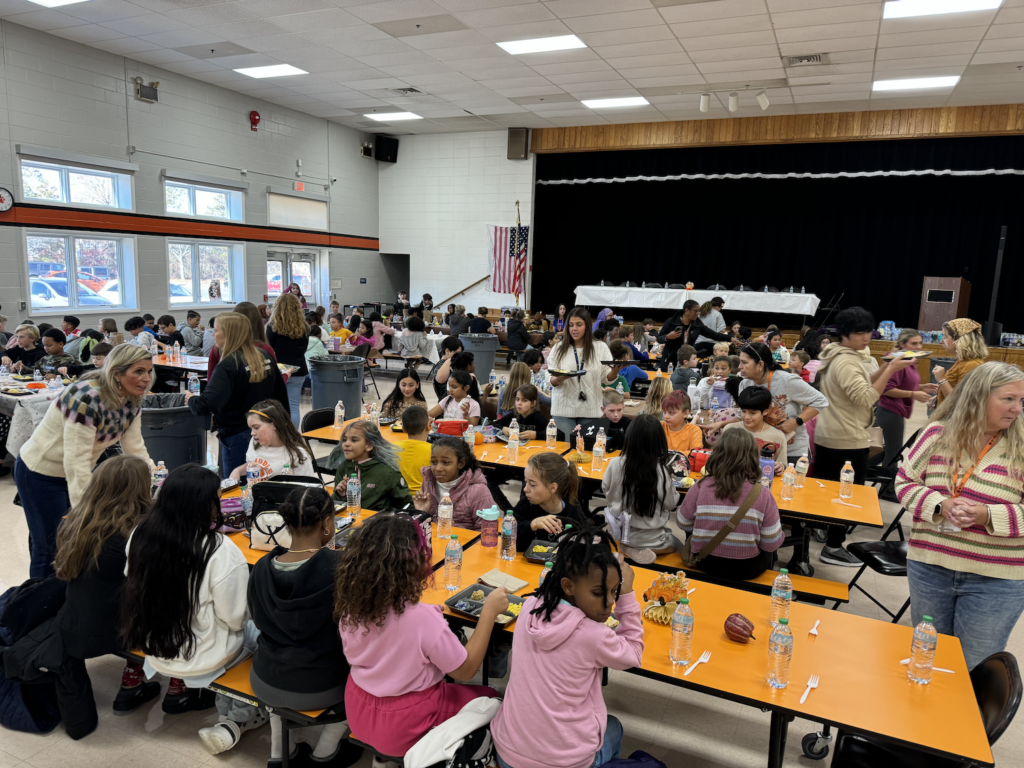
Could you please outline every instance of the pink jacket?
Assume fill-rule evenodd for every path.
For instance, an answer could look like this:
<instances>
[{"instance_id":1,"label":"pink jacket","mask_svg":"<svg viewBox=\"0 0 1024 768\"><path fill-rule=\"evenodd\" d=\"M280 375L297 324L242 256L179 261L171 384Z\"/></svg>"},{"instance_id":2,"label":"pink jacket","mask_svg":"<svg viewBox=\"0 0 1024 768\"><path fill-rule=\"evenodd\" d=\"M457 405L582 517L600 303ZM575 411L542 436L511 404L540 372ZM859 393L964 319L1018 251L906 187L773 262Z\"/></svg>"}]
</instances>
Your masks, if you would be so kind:
<instances>
[{"instance_id":1,"label":"pink jacket","mask_svg":"<svg viewBox=\"0 0 1024 768\"><path fill-rule=\"evenodd\" d=\"M477 510L489 509L495 502L482 471L476 469L463 474L449 493L453 504L453 524L457 527L479 531L481 527L481 520L476 514ZM424 479L422 488L430 495L430 511L434 522L437 522L439 499L437 492L436 479L430 467L423 467L421 471Z\"/></svg>"},{"instance_id":2,"label":"pink jacket","mask_svg":"<svg viewBox=\"0 0 1024 768\"><path fill-rule=\"evenodd\" d=\"M373 331L373 340L372 344L373 348L379 351L384 348L384 334L391 335L395 335L396 330L378 321L373 321L372 325Z\"/></svg>"},{"instance_id":3,"label":"pink jacket","mask_svg":"<svg viewBox=\"0 0 1024 768\"><path fill-rule=\"evenodd\" d=\"M588 618L580 609L563 603L554 609L549 622L531 612L540 605L537 597L527 598L515 627L512 647L516 659L501 708L490 726L496 749L501 758L516 768L590 768L603 743L608 713L600 687L603 667L621 670L640 666L644 647L641 611L635 592L620 597L614 610L621 625L613 630ZM550 684L537 686L538 679Z\"/></svg>"}]
</instances>

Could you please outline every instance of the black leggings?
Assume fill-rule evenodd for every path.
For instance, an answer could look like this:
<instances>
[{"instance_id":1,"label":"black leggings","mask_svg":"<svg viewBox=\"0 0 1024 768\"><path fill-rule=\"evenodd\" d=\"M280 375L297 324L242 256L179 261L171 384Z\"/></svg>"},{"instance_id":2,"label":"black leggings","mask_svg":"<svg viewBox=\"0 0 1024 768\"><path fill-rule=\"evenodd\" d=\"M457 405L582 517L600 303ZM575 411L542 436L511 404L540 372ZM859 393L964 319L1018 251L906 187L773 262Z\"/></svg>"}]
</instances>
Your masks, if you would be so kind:
<instances>
[{"instance_id":1,"label":"black leggings","mask_svg":"<svg viewBox=\"0 0 1024 768\"><path fill-rule=\"evenodd\" d=\"M857 449L833 449L815 445L815 476L822 479L839 481L841 471L846 462L850 462L855 474L854 483L864 486L868 467L869 448ZM845 541L846 535L846 526L828 526L828 537L825 547L832 548L841 547Z\"/></svg>"},{"instance_id":2,"label":"black leggings","mask_svg":"<svg viewBox=\"0 0 1024 768\"><path fill-rule=\"evenodd\" d=\"M773 553L760 551L758 555L750 558L742 559L734 559L710 555L699 562L697 567L709 575L717 578L743 581L755 578L768 569L772 563Z\"/></svg>"}]
</instances>

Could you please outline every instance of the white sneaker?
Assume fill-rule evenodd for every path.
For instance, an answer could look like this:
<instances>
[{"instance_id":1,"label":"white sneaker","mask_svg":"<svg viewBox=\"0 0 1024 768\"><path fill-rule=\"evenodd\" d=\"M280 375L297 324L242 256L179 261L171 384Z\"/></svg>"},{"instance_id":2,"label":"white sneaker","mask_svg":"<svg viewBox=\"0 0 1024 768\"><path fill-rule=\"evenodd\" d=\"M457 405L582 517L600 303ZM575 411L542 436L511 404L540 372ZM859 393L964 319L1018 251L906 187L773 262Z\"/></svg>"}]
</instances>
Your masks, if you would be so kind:
<instances>
[{"instance_id":1,"label":"white sneaker","mask_svg":"<svg viewBox=\"0 0 1024 768\"><path fill-rule=\"evenodd\" d=\"M198 730L198 734L204 746L213 756L232 749L237 744L242 733L260 727L268 721L268 715L262 710L257 710L256 716L247 721L241 722L225 719L212 726Z\"/></svg>"},{"instance_id":2,"label":"white sneaker","mask_svg":"<svg viewBox=\"0 0 1024 768\"><path fill-rule=\"evenodd\" d=\"M647 549L636 549L627 545L621 545L621 550L623 555L639 565L647 565L655 562L657 556L653 550Z\"/></svg>"},{"instance_id":3,"label":"white sneaker","mask_svg":"<svg viewBox=\"0 0 1024 768\"><path fill-rule=\"evenodd\" d=\"M399 768L399 764L395 762L390 761L386 761L375 755L372 760L372 768Z\"/></svg>"}]
</instances>

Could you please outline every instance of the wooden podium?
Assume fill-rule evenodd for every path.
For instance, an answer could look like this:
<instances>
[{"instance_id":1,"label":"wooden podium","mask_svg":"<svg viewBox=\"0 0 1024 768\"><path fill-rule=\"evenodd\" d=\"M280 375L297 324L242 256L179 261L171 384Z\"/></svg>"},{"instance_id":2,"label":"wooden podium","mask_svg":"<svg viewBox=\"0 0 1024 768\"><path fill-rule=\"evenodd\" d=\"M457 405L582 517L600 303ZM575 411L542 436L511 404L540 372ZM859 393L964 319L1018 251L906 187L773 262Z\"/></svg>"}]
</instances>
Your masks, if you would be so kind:
<instances>
[{"instance_id":1,"label":"wooden podium","mask_svg":"<svg viewBox=\"0 0 1024 768\"><path fill-rule=\"evenodd\" d=\"M923 281L923 286L918 326L918 330L929 331L941 330L942 324L958 317L968 317L968 311L971 283L963 278L926 277Z\"/></svg>"}]
</instances>

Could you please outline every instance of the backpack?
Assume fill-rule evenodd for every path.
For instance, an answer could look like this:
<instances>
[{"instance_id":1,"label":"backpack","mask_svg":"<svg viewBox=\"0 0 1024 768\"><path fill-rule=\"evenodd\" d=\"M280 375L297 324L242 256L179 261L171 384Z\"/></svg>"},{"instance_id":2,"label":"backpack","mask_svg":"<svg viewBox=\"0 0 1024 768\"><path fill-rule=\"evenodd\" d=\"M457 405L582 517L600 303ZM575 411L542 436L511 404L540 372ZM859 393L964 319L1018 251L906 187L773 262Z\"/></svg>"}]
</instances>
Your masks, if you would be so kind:
<instances>
[{"instance_id":1,"label":"backpack","mask_svg":"<svg viewBox=\"0 0 1024 768\"><path fill-rule=\"evenodd\" d=\"M270 551L278 546L291 547L291 534L277 510L278 505L282 503L295 488L323 487L321 482L315 478L284 475L255 484L252 489L253 506L251 515L246 524L250 537L249 548L265 551Z\"/></svg>"},{"instance_id":2,"label":"backpack","mask_svg":"<svg viewBox=\"0 0 1024 768\"><path fill-rule=\"evenodd\" d=\"M643 751L637 750L632 753L629 758L620 758L614 759L604 764L601 768L667 768L666 764Z\"/></svg>"}]
</instances>

